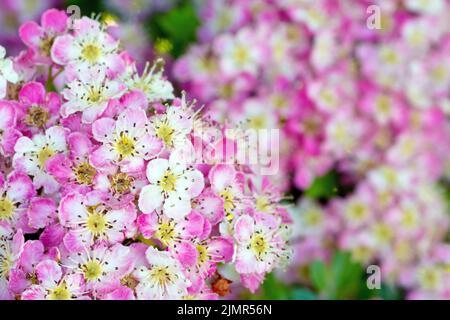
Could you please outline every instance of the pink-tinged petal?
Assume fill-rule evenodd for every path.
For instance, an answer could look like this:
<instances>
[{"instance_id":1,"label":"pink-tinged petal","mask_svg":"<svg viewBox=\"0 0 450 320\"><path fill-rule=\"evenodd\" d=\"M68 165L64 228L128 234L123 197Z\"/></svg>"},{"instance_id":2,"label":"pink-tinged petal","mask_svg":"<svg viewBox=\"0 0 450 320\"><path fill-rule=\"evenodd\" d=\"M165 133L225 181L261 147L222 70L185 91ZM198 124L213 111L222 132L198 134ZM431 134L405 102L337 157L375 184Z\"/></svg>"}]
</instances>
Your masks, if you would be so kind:
<instances>
[{"instance_id":1,"label":"pink-tinged petal","mask_svg":"<svg viewBox=\"0 0 450 320\"><path fill-rule=\"evenodd\" d=\"M46 102L47 100L47 107L48 111L52 114L59 114L59 111L61 107L61 99L59 95L57 93L53 92L49 92L48 94L47 92Z\"/></svg>"},{"instance_id":2,"label":"pink-tinged petal","mask_svg":"<svg viewBox=\"0 0 450 320\"><path fill-rule=\"evenodd\" d=\"M19 258L23 250L25 240L23 234L22 230L19 229L14 236L11 243L11 251L13 255L15 258Z\"/></svg>"},{"instance_id":3,"label":"pink-tinged petal","mask_svg":"<svg viewBox=\"0 0 450 320\"><path fill-rule=\"evenodd\" d=\"M50 224L56 217L56 205L53 199L47 198L40 198L36 197L31 200L30 203L27 214L28 214L29 224L32 228L36 228L39 229L44 228Z\"/></svg>"},{"instance_id":4,"label":"pink-tinged petal","mask_svg":"<svg viewBox=\"0 0 450 320\"><path fill-rule=\"evenodd\" d=\"M242 215L244 216L239 217L235 225L235 238L240 242L245 242L249 240L254 232L254 222L253 218L247 215Z\"/></svg>"},{"instance_id":5,"label":"pink-tinged petal","mask_svg":"<svg viewBox=\"0 0 450 320\"><path fill-rule=\"evenodd\" d=\"M43 245L47 248L56 247L60 245L63 240L64 234L65 236L65 228L58 223L50 226L47 226L41 234L39 238Z\"/></svg>"},{"instance_id":6,"label":"pink-tinged petal","mask_svg":"<svg viewBox=\"0 0 450 320\"><path fill-rule=\"evenodd\" d=\"M146 239L148 239L152 238L156 230L158 223L158 217L156 213L157 212L153 212L149 214L143 214L138 217L137 222L139 230Z\"/></svg>"},{"instance_id":7,"label":"pink-tinged petal","mask_svg":"<svg viewBox=\"0 0 450 320\"><path fill-rule=\"evenodd\" d=\"M229 165L220 164L214 166L209 173L209 179L214 190L214 191L219 192L228 186L229 186L234 182L236 172L233 166Z\"/></svg>"},{"instance_id":8,"label":"pink-tinged petal","mask_svg":"<svg viewBox=\"0 0 450 320\"><path fill-rule=\"evenodd\" d=\"M218 237L211 239L208 243L208 252L210 252L212 257L216 257L219 256L222 258L218 259L213 259L214 262L230 262L232 259L234 251L234 248L232 239L225 237Z\"/></svg>"},{"instance_id":9,"label":"pink-tinged petal","mask_svg":"<svg viewBox=\"0 0 450 320\"><path fill-rule=\"evenodd\" d=\"M195 265L196 265L198 258L198 252L194 245L192 243L188 242L182 242L178 244L177 245L175 249L174 249L177 260L185 267L191 267Z\"/></svg>"},{"instance_id":10,"label":"pink-tinged petal","mask_svg":"<svg viewBox=\"0 0 450 320\"><path fill-rule=\"evenodd\" d=\"M196 199L198 204L195 209L202 214L209 220L212 225L216 225L218 223L223 220L225 214L223 206L223 199L215 194L209 189L205 191Z\"/></svg>"},{"instance_id":11,"label":"pink-tinged petal","mask_svg":"<svg viewBox=\"0 0 450 320\"><path fill-rule=\"evenodd\" d=\"M147 117L144 110L140 109L127 109L120 114L116 123L117 131L119 132L123 132L127 130L143 130L148 121Z\"/></svg>"},{"instance_id":12,"label":"pink-tinged petal","mask_svg":"<svg viewBox=\"0 0 450 320\"><path fill-rule=\"evenodd\" d=\"M86 124L91 124L102 116L103 113L106 109L108 105L108 102L102 102L100 103L92 106L82 111L82 122Z\"/></svg>"},{"instance_id":13,"label":"pink-tinged petal","mask_svg":"<svg viewBox=\"0 0 450 320\"><path fill-rule=\"evenodd\" d=\"M15 152L19 154L21 154L26 153L31 151L35 151L36 148L33 142L30 138L24 136L18 139L14 148Z\"/></svg>"},{"instance_id":14,"label":"pink-tinged petal","mask_svg":"<svg viewBox=\"0 0 450 320\"><path fill-rule=\"evenodd\" d=\"M165 173L169 168L169 161L165 159L158 158L149 162L146 169L146 174L147 178L151 183L155 184L162 179Z\"/></svg>"},{"instance_id":15,"label":"pink-tinged petal","mask_svg":"<svg viewBox=\"0 0 450 320\"><path fill-rule=\"evenodd\" d=\"M143 172L145 167L144 159L143 159L139 157L130 157L120 162L120 166L123 172L128 173L136 173Z\"/></svg>"},{"instance_id":16,"label":"pink-tinged petal","mask_svg":"<svg viewBox=\"0 0 450 320\"><path fill-rule=\"evenodd\" d=\"M68 19L67 15L64 11L60 10L52 9L47 9L42 15L41 19L41 23L42 27L48 30L50 30L54 33L62 33L66 31L67 27L67 23Z\"/></svg>"},{"instance_id":17,"label":"pink-tinged petal","mask_svg":"<svg viewBox=\"0 0 450 320\"><path fill-rule=\"evenodd\" d=\"M19 96L19 101L23 104L28 107L31 107L31 105L43 105L45 101L46 92L44 87L41 83L37 82L31 82L26 84L25 84L20 91Z\"/></svg>"},{"instance_id":18,"label":"pink-tinged petal","mask_svg":"<svg viewBox=\"0 0 450 320\"><path fill-rule=\"evenodd\" d=\"M186 217L186 219L180 221L180 224L184 230L186 235L191 238L194 237L199 237L203 234L204 230L204 223L205 219L202 215L195 211L191 211Z\"/></svg>"},{"instance_id":19,"label":"pink-tinged petal","mask_svg":"<svg viewBox=\"0 0 450 320\"><path fill-rule=\"evenodd\" d=\"M59 187L60 187L58 183L55 179L55 178L50 175L46 173L37 173L34 177L34 178L33 182L37 189L41 187L45 188L44 189L44 193L47 194L52 194L58 191Z\"/></svg>"},{"instance_id":20,"label":"pink-tinged petal","mask_svg":"<svg viewBox=\"0 0 450 320\"><path fill-rule=\"evenodd\" d=\"M31 284L30 280L27 279L27 275L22 269L18 268L15 268L9 271L8 277L9 279L8 288L10 292L16 294L20 294Z\"/></svg>"},{"instance_id":21,"label":"pink-tinged petal","mask_svg":"<svg viewBox=\"0 0 450 320\"><path fill-rule=\"evenodd\" d=\"M76 224L83 220L87 218L87 211L84 204L85 199L84 196L76 193L72 193L67 195L61 199L58 212L61 224L64 226L69 226L72 224Z\"/></svg>"},{"instance_id":22,"label":"pink-tinged petal","mask_svg":"<svg viewBox=\"0 0 450 320\"><path fill-rule=\"evenodd\" d=\"M66 137L69 131L68 129L64 128L61 126L53 126L46 130L46 131L45 135L47 140L55 151L65 151L67 148Z\"/></svg>"},{"instance_id":23,"label":"pink-tinged petal","mask_svg":"<svg viewBox=\"0 0 450 320\"><path fill-rule=\"evenodd\" d=\"M143 213L150 213L161 206L163 202L163 196L159 187L154 185L148 185L143 187L140 193L138 202L139 208Z\"/></svg>"},{"instance_id":24,"label":"pink-tinged petal","mask_svg":"<svg viewBox=\"0 0 450 320\"><path fill-rule=\"evenodd\" d=\"M251 250L246 248L247 247L240 247L237 252L235 266L237 272L242 274L246 274L254 272L258 266L257 267L258 262L255 257Z\"/></svg>"},{"instance_id":25,"label":"pink-tinged petal","mask_svg":"<svg viewBox=\"0 0 450 320\"><path fill-rule=\"evenodd\" d=\"M0 129L7 132L10 129L15 126L16 122L16 114L15 109L13 104L6 101L0 101Z\"/></svg>"},{"instance_id":26,"label":"pink-tinged petal","mask_svg":"<svg viewBox=\"0 0 450 320\"><path fill-rule=\"evenodd\" d=\"M53 287L57 283L58 283L62 276L62 272L61 268L58 263L52 260L45 260L41 262L36 266L36 275L40 283L45 287L49 287L49 288Z\"/></svg>"},{"instance_id":27,"label":"pink-tinged petal","mask_svg":"<svg viewBox=\"0 0 450 320\"><path fill-rule=\"evenodd\" d=\"M24 271L28 273L32 273L35 267L42 259L44 255L44 248L43 244L39 241L35 240L30 240L25 243L20 259L19 265Z\"/></svg>"},{"instance_id":28,"label":"pink-tinged petal","mask_svg":"<svg viewBox=\"0 0 450 320\"><path fill-rule=\"evenodd\" d=\"M82 252L88 244L84 244L81 240L82 236L78 233L69 232L64 235L63 239L64 247L70 252Z\"/></svg>"},{"instance_id":29,"label":"pink-tinged petal","mask_svg":"<svg viewBox=\"0 0 450 320\"><path fill-rule=\"evenodd\" d=\"M92 125L92 132L95 140L99 141L100 142L108 142L113 140L113 135L115 128L115 123L114 119L108 118L103 118L95 121Z\"/></svg>"},{"instance_id":30,"label":"pink-tinged petal","mask_svg":"<svg viewBox=\"0 0 450 320\"><path fill-rule=\"evenodd\" d=\"M15 171L8 176L8 182L7 193L8 197L15 202L23 202L31 198L36 195L36 191L32 181L30 177L23 172Z\"/></svg>"},{"instance_id":31,"label":"pink-tinged petal","mask_svg":"<svg viewBox=\"0 0 450 320\"><path fill-rule=\"evenodd\" d=\"M191 197L192 198L196 197L203 191L205 183L204 184L204 179L203 175L200 171L193 169L195 170L191 170L187 171L181 179L177 180L177 189L179 188L178 187L185 192L187 192Z\"/></svg>"},{"instance_id":32,"label":"pink-tinged petal","mask_svg":"<svg viewBox=\"0 0 450 320\"><path fill-rule=\"evenodd\" d=\"M134 267L134 261L129 259L130 248L121 244L115 244L106 252L104 260L108 262L108 264L104 266L104 270L109 273L113 275L116 279L121 277L130 272L131 272Z\"/></svg>"},{"instance_id":33,"label":"pink-tinged petal","mask_svg":"<svg viewBox=\"0 0 450 320\"><path fill-rule=\"evenodd\" d=\"M60 153L55 155L47 160L45 164L45 168L48 173L54 177L59 181L65 181L74 175L71 167L72 163L64 154Z\"/></svg>"},{"instance_id":34,"label":"pink-tinged petal","mask_svg":"<svg viewBox=\"0 0 450 320\"><path fill-rule=\"evenodd\" d=\"M276 230L279 226L279 219L273 215L268 214L259 212L258 212L254 214L255 223L259 226L260 226L269 233L272 230Z\"/></svg>"},{"instance_id":35,"label":"pink-tinged petal","mask_svg":"<svg viewBox=\"0 0 450 320\"><path fill-rule=\"evenodd\" d=\"M66 65L69 61L75 57L72 46L74 41L73 36L69 35L64 35L62 36L58 36L55 40L52 47L51 52L51 57L54 62L61 65Z\"/></svg>"},{"instance_id":36,"label":"pink-tinged petal","mask_svg":"<svg viewBox=\"0 0 450 320\"><path fill-rule=\"evenodd\" d=\"M252 273L250 274L241 274L241 281L244 286L245 287L249 289L251 293L255 293L256 291L260 286L264 279L265 275L265 274Z\"/></svg>"},{"instance_id":37,"label":"pink-tinged petal","mask_svg":"<svg viewBox=\"0 0 450 320\"><path fill-rule=\"evenodd\" d=\"M180 197L180 195L172 193L164 202L163 208L164 212L167 216L176 220L182 220L185 216L189 214L192 209L190 199L186 197ZM202 226L203 228L203 223Z\"/></svg>"},{"instance_id":38,"label":"pink-tinged petal","mask_svg":"<svg viewBox=\"0 0 450 320\"><path fill-rule=\"evenodd\" d=\"M124 286L119 286L108 293L102 296L103 301L104 300L135 300L135 297L132 289L129 288Z\"/></svg>"},{"instance_id":39,"label":"pink-tinged petal","mask_svg":"<svg viewBox=\"0 0 450 320\"><path fill-rule=\"evenodd\" d=\"M136 150L142 158L146 159L147 160L152 158L158 155L161 151L163 147L163 143L162 140L155 137L152 135L148 134L139 139L136 146Z\"/></svg>"},{"instance_id":40,"label":"pink-tinged petal","mask_svg":"<svg viewBox=\"0 0 450 320\"><path fill-rule=\"evenodd\" d=\"M70 150L71 153L73 157L81 156L85 156L89 154L91 150L92 146L92 144L88 136L80 132L73 132L68 136L67 140Z\"/></svg>"},{"instance_id":41,"label":"pink-tinged petal","mask_svg":"<svg viewBox=\"0 0 450 320\"><path fill-rule=\"evenodd\" d=\"M23 300L45 300L46 296L46 291L43 287L36 285L32 285L22 293L21 298Z\"/></svg>"},{"instance_id":42,"label":"pink-tinged petal","mask_svg":"<svg viewBox=\"0 0 450 320\"><path fill-rule=\"evenodd\" d=\"M116 229L121 229L128 225L132 224L135 221L137 213L136 214L136 209L133 204L131 204L127 206L127 207L115 210L110 210L105 216L106 220L116 227Z\"/></svg>"},{"instance_id":43,"label":"pink-tinged petal","mask_svg":"<svg viewBox=\"0 0 450 320\"><path fill-rule=\"evenodd\" d=\"M38 49L41 41L41 36L45 35L43 30L36 22L32 21L28 21L21 25L19 29L19 35L22 41L29 47L34 49Z\"/></svg>"},{"instance_id":44,"label":"pink-tinged petal","mask_svg":"<svg viewBox=\"0 0 450 320\"><path fill-rule=\"evenodd\" d=\"M139 109L146 110L148 106L148 102L146 97L144 93L142 91L138 90L134 90L130 92L125 94L121 97L119 101L123 108Z\"/></svg>"},{"instance_id":45,"label":"pink-tinged petal","mask_svg":"<svg viewBox=\"0 0 450 320\"><path fill-rule=\"evenodd\" d=\"M19 130L13 129L8 129L7 131L3 133L2 146L5 155L12 155L14 152L14 148L16 144L18 139L22 136L22 134Z\"/></svg>"},{"instance_id":46,"label":"pink-tinged petal","mask_svg":"<svg viewBox=\"0 0 450 320\"><path fill-rule=\"evenodd\" d=\"M116 160L118 157L117 153L114 152L111 148L106 145L102 145L93 152L89 158L90 161L94 167L101 168L110 165L112 161Z\"/></svg>"}]
</instances>

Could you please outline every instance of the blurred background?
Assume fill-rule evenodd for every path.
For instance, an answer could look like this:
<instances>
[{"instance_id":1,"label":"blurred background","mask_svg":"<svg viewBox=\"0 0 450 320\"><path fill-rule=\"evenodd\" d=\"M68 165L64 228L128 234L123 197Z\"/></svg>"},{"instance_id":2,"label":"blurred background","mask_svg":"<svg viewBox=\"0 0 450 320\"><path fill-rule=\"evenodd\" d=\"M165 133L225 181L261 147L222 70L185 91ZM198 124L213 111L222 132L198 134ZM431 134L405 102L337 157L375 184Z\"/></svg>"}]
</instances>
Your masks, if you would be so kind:
<instances>
[{"instance_id":1,"label":"blurred background","mask_svg":"<svg viewBox=\"0 0 450 320\"><path fill-rule=\"evenodd\" d=\"M450 299L450 249L449 245L450 161L450 2L443 0L394 0L390 1L330 0L90 0L0 0L0 42L12 56L24 49L16 30L27 20L39 20L42 12L51 7L65 9L78 5L82 15L97 16L138 62L141 67L161 56L166 62L166 73L180 93L182 89L206 106L205 110L214 118L248 128L277 128L281 129L280 170L272 179L286 195L286 204L293 217L293 243L295 256L289 269L269 275L260 290L255 295L234 287L234 297L249 299Z\"/></svg>"}]
</instances>

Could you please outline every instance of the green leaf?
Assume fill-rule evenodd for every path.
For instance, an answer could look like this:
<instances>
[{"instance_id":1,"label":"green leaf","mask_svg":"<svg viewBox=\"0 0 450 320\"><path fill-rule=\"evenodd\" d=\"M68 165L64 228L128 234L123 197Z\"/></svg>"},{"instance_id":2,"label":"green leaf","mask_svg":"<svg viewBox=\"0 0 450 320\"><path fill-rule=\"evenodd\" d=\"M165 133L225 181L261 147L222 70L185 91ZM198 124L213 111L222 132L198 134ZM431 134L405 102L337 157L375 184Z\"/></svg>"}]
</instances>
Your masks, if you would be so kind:
<instances>
[{"instance_id":1,"label":"green leaf","mask_svg":"<svg viewBox=\"0 0 450 320\"><path fill-rule=\"evenodd\" d=\"M171 51L172 56L177 57L183 54L191 43L196 41L196 37L197 29L200 24L199 18L198 18L194 7L192 3L188 2L176 7L167 12L156 14L147 21L147 27L154 41L157 42L162 40L168 44L170 43Z\"/></svg>"},{"instance_id":2,"label":"green leaf","mask_svg":"<svg viewBox=\"0 0 450 320\"><path fill-rule=\"evenodd\" d=\"M314 261L311 265L310 271L311 277L312 282L314 287L317 291L321 292L325 290L327 285L327 272L325 264L323 261Z\"/></svg>"},{"instance_id":3,"label":"green leaf","mask_svg":"<svg viewBox=\"0 0 450 320\"><path fill-rule=\"evenodd\" d=\"M292 291L291 299L294 300L316 300L319 298L318 297L315 293L310 290L306 288L297 288Z\"/></svg>"},{"instance_id":4,"label":"green leaf","mask_svg":"<svg viewBox=\"0 0 450 320\"><path fill-rule=\"evenodd\" d=\"M323 176L316 178L311 185L306 191L305 189L305 195L308 197L317 199L318 198L323 198L327 199L335 196L338 190L339 182L337 173L332 171Z\"/></svg>"}]
</instances>

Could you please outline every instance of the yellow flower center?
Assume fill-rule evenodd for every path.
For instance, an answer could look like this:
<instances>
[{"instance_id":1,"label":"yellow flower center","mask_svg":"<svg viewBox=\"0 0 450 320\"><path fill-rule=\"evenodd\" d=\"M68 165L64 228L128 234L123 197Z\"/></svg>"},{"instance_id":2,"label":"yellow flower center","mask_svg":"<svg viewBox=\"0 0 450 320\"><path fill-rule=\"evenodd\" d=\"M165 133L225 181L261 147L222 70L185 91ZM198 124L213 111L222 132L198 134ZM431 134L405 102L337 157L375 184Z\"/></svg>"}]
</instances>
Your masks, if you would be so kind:
<instances>
[{"instance_id":1,"label":"yellow flower center","mask_svg":"<svg viewBox=\"0 0 450 320\"><path fill-rule=\"evenodd\" d=\"M225 213L227 214L227 217L230 221L233 217L232 213L236 206L235 207L234 200L234 196L231 189L230 188L226 188L218 194L220 195L220 196L223 200L223 204Z\"/></svg>"},{"instance_id":2,"label":"yellow flower center","mask_svg":"<svg viewBox=\"0 0 450 320\"><path fill-rule=\"evenodd\" d=\"M85 162L78 164L73 170L75 174L77 182L80 184L92 185L94 177L96 173L96 172L95 168L91 166L88 162Z\"/></svg>"},{"instance_id":3,"label":"yellow flower center","mask_svg":"<svg viewBox=\"0 0 450 320\"><path fill-rule=\"evenodd\" d=\"M262 212L269 212L271 209L271 204L269 200L266 196L260 196L256 197L256 207L257 211Z\"/></svg>"},{"instance_id":4,"label":"yellow flower center","mask_svg":"<svg viewBox=\"0 0 450 320\"><path fill-rule=\"evenodd\" d=\"M159 239L163 244L167 246L168 244L174 240L175 234L175 223L173 222L168 222L160 224L155 234L156 239Z\"/></svg>"},{"instance_id":5,"label":"yellow flower center","mask_svg":"<svg viewBox=\"0 0 450 320\"><path fill-rule=\"evenodd\" d=\"M14 204L7 198L4 198L0 199L0 220L9 220L12 216L14 213Z\"/></svg>"},{"instance_id":6,"label":"yellow flower center","mask_svg":"<svg viewBox=\"0 0 450 320\"><path fill-rule=\"evenodd\" d=\"M256 234L252 236L250 247L258 258L260 258L264 255L266 254L268 248L268 244L266 240L263 236L259 234Z\"/></svg>"},{"instance_id":7,"label":"yellow flower center","mask_svg":"<svg viewBox=\"0 0 450 320\"><path fill-rule=\"evenodd\" d=\"M36 127L41 128L45 126L50 116L48 111L45 109L39 106L32 106L32 107L28 109L26 116L24 121L27 125Z\"/></svg>"},{"instance_id":8,"label":"yellow flower center","mask_svg":"<svg viewBox=\"0 0 450 320\"><path fill-rule=\"evenodd\" d=\"M264 129L267 127L267 123L266 118L264 115L258 115L251 118L250 117L249 123L250 127L254 129Z\"/></svg>"},{"instance_id":9,"label":"yellow flower center","mask_svg":"<svg viewBox=\"0 0 450 320\"><path fill-rule=\"evenodd\" d=\"M203 245L197 245L196 250L197 248L198 254L198 264L201 265L205 263L208 259L207 258L207 248Z\"/></svg>"},{"instance_id":10,"label":"yellow flower center","mask_svg":"<svg viewBox=\"0 0 450 320\"><path fill-rule=\"evenodd\" d=\"M122 131L118 140L116 140L115 147L115 148L121 159L122 159L134 154L135 147L135 143L133 139L128 136L123 132Z\"/></svg>"},{"instance_id":11,"label":"yellow flower center","mask_svg":"<svg viewBox=\"0 0 450 320\"><path fill-rule=\"evenodd\" d=\"M250 57L249 52L247 48L243 46L239 46L235 48L233 56L236 62L241 65L247 63Z\"/></svg>"},{"instance_id":12,"label":"yellow flower center","mask_svg":"<svg viewBox=\"0 0 450 320\"><path fill-rule=\"evenodd\" d=\"M103 234L107 227L107 222L103 214L99 212L94 209L88 209L89 213L88 219L87 220L86 225L88 229L94 236L95 237L97 237Z\"/></svg>"},{"instance_id":13,"label":"yellow flower center","mask_svg":"<svg viewBox=\"0 0 450 320\"><path fill-rule=\"evenodd\" d=\"M164 287L168 284L174 281L175 276L174 274L169 272L168 267L156 267L151 270L150 277L156 282L157 282L160 287Z\"/></svg>"},{"instance_id":14,"label":"yellow flower center","mask_svg":"<svg viewBox=\"0 0 450 320\"><path fill-rule=\"evenodd\" d=\"M120 194L124 194L130 191L131 188L133 183L134 179L127 174L125 173L117 173L110 177L111 190L112 189L114 193Z\"/></svg>"},{"instance_id":15,"label":"yellow flower center","mask_svg":"<svg viewBox=\"0 0 450 320\"><path fill-rule=\"evenodd\" d=\"M176 182L177 181L176 177L170 170L166 171L163 177L160 182L160 186L163 191L166 192L171 192L175 190Z\"/></svg>"},{"instance_id":16,"label":"yellow flower center","mask_svg":"<svg viewBox=\"0 0 450 320\"><path fill-rule=\"evenodd\" d=\"M82 266L82 269L86 280L88 281L92 281L97 279L101 276L102 272L102 269L100 263L94 260L91 260Z\"/></svg>"},{"instance_id":17,"label":"yellow flower center","mask_svg":"<svg viewBox=\"0 0 450 320\"><path fill-rule=\"evenodd\" d=\"M166 146L172 146L173 144L173 137L175 130L169 126L167 122L160 122L156 127L156 136L162 140Z\"/></svg>"},{"instance_id":18,"label":"yellow flower center","mask_svg":"<svg viewBox=\"0 0 450 320\"><path fill-rule=\"evenodd\" d=\"M71 294L69 290L67 288L65 284L61 284L52 290L49 296L49 299L52 300L70 300L71 296Z\"/></svg>"},{"instance_id":19,"label":"yellow flower center","mask_svg":"<svg viewBox=\"0 0 450 320\"><path fill-rule=\"evenodd\" d=\"M306 225L311 226L315 226L319 225L322 221L322 213L320 210L314 209L312 209L305 212L305 216L304 218Z\"/></svg>"},{"instance_id":20,"label":"yellow flower center","mask_svg":"<svg viewBox=\"0 0 450 320\"><path fill-rule=\"evenodd\" d=\"M99 59L101 55L101 50L97 45L93 44L88 44L83 47L81 54L84 60L85 60L93 64L94 63L96 63Z\"/></svg>"},{"instance_id":21,"label":"yellow flower center","mask_svg":"<svg viewBox=\"0 0 450 320\"><path fill-rule=\"evenodd\" d=\"M43 148L42 148L40 152L38 154L38 163L40 167L40 168L44 168L46 161L56 153L49 147L47 146Z\"/></svg>"}]
</instances>

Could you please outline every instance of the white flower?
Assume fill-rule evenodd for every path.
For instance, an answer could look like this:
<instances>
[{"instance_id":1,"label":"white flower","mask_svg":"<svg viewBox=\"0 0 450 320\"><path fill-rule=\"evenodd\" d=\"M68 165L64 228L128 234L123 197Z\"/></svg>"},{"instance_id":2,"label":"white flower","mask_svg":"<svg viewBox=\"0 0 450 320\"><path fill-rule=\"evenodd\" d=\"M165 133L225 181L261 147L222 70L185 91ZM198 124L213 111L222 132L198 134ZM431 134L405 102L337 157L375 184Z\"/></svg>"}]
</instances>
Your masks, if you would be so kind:
<instances>
[{"instance_id":1,"label":"white flower","mask_svg":"<svg viewBox=\"0 0 450 320\"><path fill-rule=\"evenodd\" d=\"M140 77L137 71L134 63L131 70L131 74L126 74L124 81L127 86L130 90L138 89L144 92L149 102L162 101L175 98L173 91L173 87L171 83L163 78L163 67L159 68L161 60L158 60L152 67L147 63L143 72ZM157 70L155 69L160 68Z\"/></svg>"},{"instance_id":2,"label":"white flower","mask_svg":"<svg viewBox=\"0 0 450 320\"><path fill-rule=\"evenodd\" d=\"M5 58L6 52L4 47L0 46L0 99L5 97L7 92L7 82L16 83L18 80L18 75L13 68L13 63L11 59L7 58Z\"/></svg>"},{"instance_id":3,"label":"white flower","mask_svg":"<svg viewBox=\"0 0 450 320\"><path fill-rule=\"evenodd\" d=\"M60 152L64 152L67 150L66 139L66 129L59 126L54 126L46 130L45 134L37 134L32 137L32 139L24 136L19 138L15 146L15 154L13 159L14 167L23 169L28 174L33 176L33 180L37 188L43 186L46 193L51 193L57 190L58 184L53 177L46 172L46 163L48 159Z\"/></svg>"},{"instance_id":4,"label":"white flower","mask_svg":"<svg viewBox=\"0 0 450 320\"><path fill-rule=\"evenodd\" d=\"M150 184L142 188L139 199L139 208L145 213L150 213L154 210L162 207L166 216L176 219L180 219L187 215L191 210L191 199L199 195L203 189L204 185L204 179L202 173L195 169L187 167L176 160L175 156L171 156L169 160L163 159L156 159L149 162L146 171L147 178Z\"/></svg>"},{"instance_id":5,"label":"white flower","mask_svg":"<svg viewBox=\"0 0 450 320\"><path fill-rule=\"evenodd\" d=\"M136 288L136 291L138 299L151 300L174 299L180 299L187 294L187 289L190 285L189 281L184 275L180 267L180 263L170 255L169 251L161 252L152 247L149 247L146 252L147 261L150 263L150 268L141 267L134 272L135 276L140 282Z\"/></svg>"}]
</instances>

